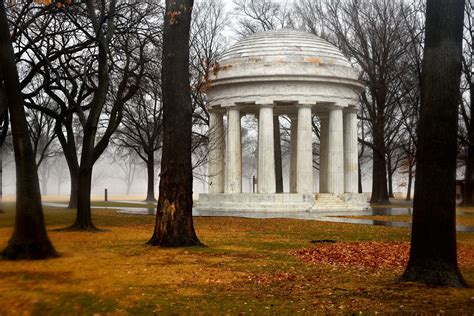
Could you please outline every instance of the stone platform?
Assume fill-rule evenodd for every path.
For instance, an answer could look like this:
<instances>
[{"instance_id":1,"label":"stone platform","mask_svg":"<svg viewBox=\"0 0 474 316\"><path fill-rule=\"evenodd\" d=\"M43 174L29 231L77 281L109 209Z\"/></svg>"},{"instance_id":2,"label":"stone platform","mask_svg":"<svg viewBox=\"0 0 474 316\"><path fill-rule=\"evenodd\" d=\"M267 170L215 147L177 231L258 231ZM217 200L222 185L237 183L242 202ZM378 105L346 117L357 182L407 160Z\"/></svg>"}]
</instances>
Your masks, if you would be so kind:
<instances>
[{"instance_id":1,"label":"stone platform","mask_svg":"<svg viewBox=\"0 0 474 316\"><path fill-rule=\"evenodd\" d=\"M338 196L330 194L297 194L293 193L271 194L241 193L225 194L227 193L211 193L209 194L200 194L195 207L198 211L244 211L281 212L290 212L334 210L362 210L368 207L367 199L367 195L363 194L352 194L346 193Z\"/></svg>"}]
</instances>

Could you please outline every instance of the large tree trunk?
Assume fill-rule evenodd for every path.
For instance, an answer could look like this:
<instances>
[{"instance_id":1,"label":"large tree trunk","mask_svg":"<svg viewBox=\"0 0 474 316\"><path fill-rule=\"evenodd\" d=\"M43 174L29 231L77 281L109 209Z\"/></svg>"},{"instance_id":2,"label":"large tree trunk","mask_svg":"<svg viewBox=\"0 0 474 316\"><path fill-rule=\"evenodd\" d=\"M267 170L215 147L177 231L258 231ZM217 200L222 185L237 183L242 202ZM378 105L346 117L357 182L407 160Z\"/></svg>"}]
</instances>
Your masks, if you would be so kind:
<instances>
[{"instance_id":1,"label":"large tree trunk","mask_svg":"<svg viewBox=\"0 0 474 316\"><path fill-rule=\"evenodd\" d=\"M455 189L457 142L458 108L460 97L460 88L464 0L432 0L427 2L426 21L426 37L423 63L422 98L418 135L417 161L413 220L410 255L408 265L402 277L403 281L414 281L432 285L437 285L461 287L466 286L457 264L455 213Z\"/></svg>"},{"instance_id":2,"label":"large tree trunk","mask_svg":"<svg viewBox=\"0 0 474 316\"><path fill-rule=\"evenodd\" d=\"M465 181L462 206L474 206L474 111L471 109L474 109L474 83L470 83L471 103L470 124L469 128L467 157L466 160L465 177Z\"/></svg>"},{"instance_id":3,"label":"large tree trunk","mask_svg":"<svg viewBox=\"0 0 474 316\"><path fill-rule=\"evenodd\" d=\"M155 231L148 244L172 247L200 245L193 226L192 209L192 174L191 151L192 110L190 94L189 65L189 47L191 14L193 6L193 0L166 0L166 10L163 34L162 75L163 107L163 146L161 172Z\"/></svg>"},{"instance_id":4,"label":"large tree trunk","mask_svg":"<svg viewBox=\"0 0 474 316\"><path fill-rule=\"evenodd\" d=\"M385 155L384 130L383 123L383 116L379 115L376 126L374 126L374 131L373 168L373 173L372 194L371 198L370 203L386 204L390 204L387 188L387 177Z\"/></svg>"},{"instance_id":5,"label":"large tree trunk","mask_svg":"<svg viewBox=\"0 0 474 316\"><path fill-rule=\"evenodd\" d=\"M361 163L359 158L358 163L358 193L363 193L362 176L361 167Z\"/></svg>"},{"instance_id":6,"label":"large tree trunk","mask_svg":"<svg viewBox=\"0 0 474 316\"><path fill-rule=\"evenodd\" d=\"M69 168L70 178L70 196L69 201L68 208L74 209L77 208L78 200L78 179L79 177L78 172L79 171L74 168Z\"/></svg>"},{"instance_id":7,"label":"large tree trunk","mask_svg":"<svg viewBox=\"0 0 474 316\"><path fill-rule=\"evenodd\" d=\"M80 166L78 174L77 207L76 217L75 221L72 226L66 228L66 230L77 231L89 231L96 232L101 230L96 228L92 222L91 207L91 190L92 176L93 166L84 167Z\"/></svg>"},{"instance_id":8,"label":"large tree trunk","mask_svg":"<svg viewBox=\"0 0 474 316\"><path fill-rule=\"evenodd\" d=\"M147 179L148 177L147 194L146 201L148 202L152 202L156 201L155 196L154 190L155 182L155 176L154 171L155 173L154 162L154 152L152 152L147 154Z\"/></svg>"},{"instance_id":9,"label":"large tree trunk","mask_svg":"<svg viewBox=\"0 0 474 316\"><path fill-rule=\"evenodd\" d=\"M1 252L1 256L8 259L43 259L59 256L48 238L44 221L38 175L34 156L29 136L20 84L13 51L5 8L3 0L0 5L0 75L5 85L11 120L13 142L15 155L17 192L16 193L16 209L15 224L13 234L6 248Z\"/></svg>"},{"instance_id":10,"label":"large tree trunk","mask_svg":"<svg viewBox=\"0 0 474 316\"><path fill-rule=\"evenodd\" d=\"M273 116L273 125L274 145L275 167L276 192L277 193L283 193L283 182L282 159L281 142L280 131L280 122L278 116Z\"/></svg>"}]
</instances>

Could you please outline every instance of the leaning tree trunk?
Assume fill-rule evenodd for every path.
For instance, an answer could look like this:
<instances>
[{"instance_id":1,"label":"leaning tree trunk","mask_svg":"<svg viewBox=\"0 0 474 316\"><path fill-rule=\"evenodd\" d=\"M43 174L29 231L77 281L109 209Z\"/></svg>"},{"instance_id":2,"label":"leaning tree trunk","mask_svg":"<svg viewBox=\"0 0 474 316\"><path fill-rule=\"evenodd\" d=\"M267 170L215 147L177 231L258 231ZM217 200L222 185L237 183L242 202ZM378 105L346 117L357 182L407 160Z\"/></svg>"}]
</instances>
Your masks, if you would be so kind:
<instances>
[{"instance_id":1,"label":"leaning tree trunk","mask_svg":"<svg viewBox=\"0 0 474 316\"><path fill-rule=\"evenodd\" d=\"M154 152L152 151L153 152L147 154L147 177L148 181L147 190L147 196L145 201L150 202L156 202L154 190L155 184L155 176L154 171L155 173L154 160Z\"/></svg>"},{"instance_id":2,"label":"leaning tree trunk","mask_svg":"<svg viewBox=\"0 0 474 316\"><path fill-rule=\"evenodd\" d=\"M16 207L15 224L13 234L6 248L1 252L1 256L8 259L43 259L59 256L48 238L44 221L38 175L34 156L29 136L23 99L16 66L5 8L3 0L0 5L0 75L4 81L11 119L12 133L16 167L17 190L16 195Z\"/></svg>"},{"instance_id":3,"label":"leaning tree trunk","mask_svg":"<svg viewBox=\"0 0 474 316\"><path fill-rule=\"evenodd\" d=\"M456 245L455 206L455 192L458 112L458 106L460 98L460 88L464 0L432 0L427 2L425 47L423 63L422 100L418 133L417 162L411 247L408 265L402 277L403 281L414 281L432 285L463 287L465 283L458 267Z\"/></svg>"},{"instance_id":4,"label":"leaning tree trunk","mask_svg":"<svg viewBox=\"0 0 474 316\"><path fill-rule=\"evenodd\" d=\"M192 111L190 93L189 66L189 45L191 16L193 5L193 0L166 0L166 11L163 35L162 73L163 109L163 143L159 198L158 203L155 230L148 244L170 247L200 245L193 226L192 209L192 176L191 153Z\"/></svg>"},{"instance_id":5,"label":"leaning tree trunk","mask_svg":"<svg viewBox=\"0 0 474 316\"><path fill-rule=\"evenodd\" d=\"M372 194L371 198L370 203L390 204L387 188L387 174L386 170L385 149L384 137L383 116L380 114L377 120L377 124L375 124L374 130L373 167L373 173Z\"/></svg>"},{"instance_id":6,"label":"leaning tree trunk","mask_svg":"<svg viewBox=\"0 0 474 316\"><path fill-rule=\"evenodd\" d=\"M280 132L280 122L278 116L273 116L273 125L274 145L275 167L276 192L277 193L283 193L283 182L282 159L281 141Z\"/></svg>"}]
</instances>

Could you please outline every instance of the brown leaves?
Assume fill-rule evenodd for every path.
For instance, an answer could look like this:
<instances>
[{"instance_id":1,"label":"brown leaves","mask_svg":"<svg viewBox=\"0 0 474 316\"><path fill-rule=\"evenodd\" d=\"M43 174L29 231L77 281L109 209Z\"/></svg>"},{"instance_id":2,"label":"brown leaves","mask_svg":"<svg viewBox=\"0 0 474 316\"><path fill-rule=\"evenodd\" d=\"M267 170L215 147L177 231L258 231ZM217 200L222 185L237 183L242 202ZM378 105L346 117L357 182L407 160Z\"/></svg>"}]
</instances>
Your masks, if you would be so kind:
<instances>
[{"instance_id":1,"label":"brown leaves","mask_svg":"<svg viewBox=\"0 0 474 316\"><path fill-rule=\"evenodd\" d=\"M339 243L291 251L290 253L296 256L304 262L314 264L324 264L336 266L351 267L359 267L376 269L379 268L402 268L407 265L409 254L409 243L368 242L358 243ZM458 246L458 257L460 265L465 266L470 266L474 265L474 248L463 245Z\"/></svg>"}]
</instances>

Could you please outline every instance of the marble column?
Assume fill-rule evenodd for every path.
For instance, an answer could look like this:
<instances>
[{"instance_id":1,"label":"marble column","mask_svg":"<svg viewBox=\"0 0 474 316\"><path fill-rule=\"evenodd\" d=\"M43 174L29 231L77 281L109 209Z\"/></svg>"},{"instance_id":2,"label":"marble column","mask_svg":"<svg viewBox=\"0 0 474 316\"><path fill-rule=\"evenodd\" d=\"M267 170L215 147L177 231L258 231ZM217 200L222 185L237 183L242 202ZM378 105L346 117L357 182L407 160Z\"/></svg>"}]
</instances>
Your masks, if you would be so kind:
<instances>
[{"instance_id":1,"label":"marble column","mask_svg":"<svg viewBox=\"0 0 474 316\"><path fill-rule=\"evenodd\" d=\"M328 192L336 195L344 193L344 153L343 130L343 112L341 107L332 107L329 112L329 126L328 149Z\"/></svg>"},{"instance_id":2,"label":"marble column","mask_svg":"<svg viewBox=\"0 0 474 316\"><path fill-rule=\"evenodd\" d=\"M274 143L273 130L273 105L260 105L259 108L258 131L258 156L257 177L258 181L257 186L257 192L260 193L270 194L276 192L275 171Z\"/></svg>"},{"instance_id":3,"label":"marble column","mask_svg":"<svg viewBox=\"0 0 474 316\"><path fill-rule=\"evenodd\" d=\"M344 189L346 193L358 193L358 150L357 111L354 109L350 109L344 113Z\"/></svg>"},{"instance_id":4,"label":"marble column","mask_svg":"<svg viewBox=\"0 0 474 316\"><path fill-rule=\"evenodd\" d=\"M291 115L290 118L291 122L290 139L290 168L289 172L290 186L290 193L297 193L297 178L296 174L297 168L297 147L298 115Z\"/></svg>"},{"instance_id":5,"label":"marble column","mask_svg":"<svg viewBox=\"0 0 474 316\"><path fill-rule=\"evenodd\" d=\"M224 135L224 129L223 116L221 112L210 110L209 131L209 158L208 167L209 193L224 193L224 157L225 153L224 150L225 146Z\"/></svg>"},{"instance_id":6,"label":"marble column","mask_svg":"<svg viewBox=\"0 0 474 316\"><path fill-rule=\"evenodd\" d=\"M319 188L319 193L327 193L328 191L328 147L329 125L329 119L327 114L324 114L319 117L320 121L320 153Z\"/></svg>"},{"instance_id":7,"label":"marble column","mask_svg":"<svg viewBox=\"0 0 474 316\"><path fill-rule=\"evenodd\" d=\"M227 140L226 144L225 185L225 193L242 193L242 162L241 139L241 115L238 107L230 107L227 111Z\"/></svg>"},{"instance_id":8,"label":"marble column","mask_svg":"<svg viewBox=\"0 0 474 316\"><path fill-rule=\"evenodd\" d=\"M308 194L313 194L313 172L312 149L312 124L311 105L299 105L298 110L298 115L297 146L296 187L297 193Z\"/></svg>"}]
</instances>

